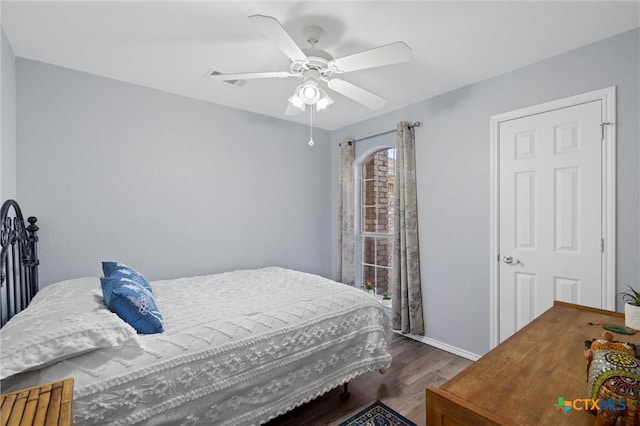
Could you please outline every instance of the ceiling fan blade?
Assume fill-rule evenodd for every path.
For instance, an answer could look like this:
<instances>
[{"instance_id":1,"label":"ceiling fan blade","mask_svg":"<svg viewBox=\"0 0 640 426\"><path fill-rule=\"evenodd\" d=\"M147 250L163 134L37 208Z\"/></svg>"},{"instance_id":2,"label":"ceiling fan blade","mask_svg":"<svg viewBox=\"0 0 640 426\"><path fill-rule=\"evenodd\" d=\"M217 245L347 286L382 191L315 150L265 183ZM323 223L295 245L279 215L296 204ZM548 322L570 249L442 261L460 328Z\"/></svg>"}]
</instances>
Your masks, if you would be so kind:
<instances>
[{"instance_id":1,"label":"ceiling fan blade","mask_svg":"<svg viewBox=\"0 0 640 426\"><path fill-rule=\"evenodd\" d=\"M211 78L209 79L220 81L243 80L255 79L270 78L282 78L294 76L298 76L296 74L286 71L259 72L247 73L233 73L225 74L214 70L207 73L206 77Z\"/></svg>"},{"instance_id":2,"label":"ceiling fan blade","mask_svg":"<svg viewBox=\"0 0 640 426\"><path fill-rule=\"evenodd\" d=\"M408 61L412 59L412 51L405 43L400 41L387 45L367 50L340 58L334 59L328 63L328 68L335 73L340 73L393 64Z\"/></svg>"},{"instance_id":3,"label":"ceiling fan blade","mask_svg":"<svg viewBox=\"0 0 640 426\"><path fill-rule=\"evenodd\" d=\"M377 95L351 83L340 79L335 78L327 81L329 88L366 106L372 109L379 109L386 105L387 100Z\"/></svg>"},{"instance_id":4,"label":"ceiling fan blade","mask_svg":"<svg viewBox=\"0 0 640 426\"><path fill-rule=\"evenodd\" d=\"M307 57L300 47L294 41L282 26L276 18L262 15L253 15L248 18L257 28L261 32L269 39L293 61L303 63L307 61Z\"/></svg>"}]
</instances>

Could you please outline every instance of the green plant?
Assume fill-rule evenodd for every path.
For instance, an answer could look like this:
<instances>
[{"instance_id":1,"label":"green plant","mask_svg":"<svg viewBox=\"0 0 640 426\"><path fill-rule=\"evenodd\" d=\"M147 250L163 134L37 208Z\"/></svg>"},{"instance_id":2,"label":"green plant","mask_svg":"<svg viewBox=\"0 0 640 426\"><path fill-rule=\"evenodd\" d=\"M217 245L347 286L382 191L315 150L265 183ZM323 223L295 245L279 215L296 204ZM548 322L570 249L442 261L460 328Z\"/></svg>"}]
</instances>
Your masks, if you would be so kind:
<instances>
[{"instance_id":1,"label":"green plant","mask_svg":"<svg viewBox=\"0 0 640 426\"><path fill-rule=\"evenodd\" d=\"M389 294L387 294L383 296L383 300L391 300L392 298L393 297Z\"/></svg>"},{"instance_id":2,"label":"green plant","mask_svg":"<svg viewBox=\"0 0 640 426\"><path fill-rule=\"evenodd\" d=\"M363 286L366 290L373 290L374 288L373 284L371 282L367 281Z\"/></svg>"},{"instance_id":3,"label":"green plant","mask_svg":"<svg viewBox=\"0 0 640 426\"><path fill-rule=\"evenodd\" d=\"M630 290L626 292L618 293L623 295L623 300L632 305L640 307L640 292L635 290L630 286L628 286Z\"/></svg>"}]
</instances>

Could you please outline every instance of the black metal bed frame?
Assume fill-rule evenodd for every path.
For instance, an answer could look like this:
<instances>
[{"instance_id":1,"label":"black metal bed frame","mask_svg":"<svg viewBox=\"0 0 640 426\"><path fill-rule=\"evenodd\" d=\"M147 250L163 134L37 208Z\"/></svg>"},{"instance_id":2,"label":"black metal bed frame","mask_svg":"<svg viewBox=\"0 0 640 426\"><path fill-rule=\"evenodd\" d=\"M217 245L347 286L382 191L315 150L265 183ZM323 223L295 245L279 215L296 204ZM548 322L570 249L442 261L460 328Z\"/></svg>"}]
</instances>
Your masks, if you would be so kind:
<instances>
[{"instance_id":1,"label":"black metal bed frame","mask_svg":"<svg viewBox=\"0 0 640 426\"><path fill-rule=\"evenodd\" d=\"M37 247L38 237L37 232L40 228L36 225L37 217L28 217L29 226L26 226L20 207L15 200L7 200L2 206L0 212L0 243L1 247L0 258L0 328L13 316L26 308L38 291L38 267L39 263Z\"/></svg>"}]
</instances>

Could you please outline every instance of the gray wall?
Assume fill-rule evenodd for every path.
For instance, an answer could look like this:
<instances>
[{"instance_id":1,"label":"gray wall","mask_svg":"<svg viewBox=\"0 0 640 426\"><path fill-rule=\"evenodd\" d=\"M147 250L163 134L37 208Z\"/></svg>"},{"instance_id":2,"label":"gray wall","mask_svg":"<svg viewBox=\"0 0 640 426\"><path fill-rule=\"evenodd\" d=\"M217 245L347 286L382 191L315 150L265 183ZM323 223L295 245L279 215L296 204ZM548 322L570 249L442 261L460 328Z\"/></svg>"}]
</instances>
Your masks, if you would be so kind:
<instances>
[{"instance_id":1,"label":"gray wall","mask_svg":"<svg viewBox=\"0 0 640 426\"><path fill-rule=\"evenodd\" d=\"M43 284L75 276L99 273L99 260L115 259L132 264L153 279L222 271L234 268L277 264L336 277L338 142L345 137L359 138L395 128L398 121L422 121L424 126L416 130L422 276L428 339L480 355L489 349L489 116L504 112L613 85L618 86L618 289L638 283L640 250L639 219L639 30L633 31L429 100L331 133L317 131L315 147L307 147L307 127L188 99L24 59L17 59L17 193L26 213L40 216ZM367 141L366 146L393 143L393 134Z\"/></svg>"},{"instance_id":2,"label":"gray wall","mask_svg":"<svg viewBox=\"0 0 640 426\"><path fill-rule=\"evenodd\" d=\"M211 273L238 268L278 265L329 276L331 270L330 225L330 133L320 130L314 131L315 147L308 147L308 127L190 99L18 57L17 62L17 193L25 214L39 216L40 234L41 281L43 285L72 277L100 274L100 260L120 260L154 279Z\"/></svg>"},{"instance_id":3,"label":"gray wall","mask_svg":"<svg viewBox=\"0 0 640 426\"><path fill-rule=\"evenodd\" d=\"M1 93L0 117L0 201L16 197L16 111L15 107L16 103L16 91L15 56L6 36L3 29L0 28L1 38L0 43L0 95Z\"/></svg>"},{"instance_id":4,"label":"gray wall","mask_svg":"<svg viewBox=\"0 0 640 426\"><path fill-rule=\"evenodd\" d=\"M421 270L427 338L476 354L483 354L489 350L489 219L489 176L489 117L496 114L610 86L617 85L617 166L617 287L620 292L629 284L636 287L640 284L639 155L639 120L640 114L639 75L640 30L636 29L521 69L439 96L413 106L332 132L332 166L333 188L337 188L339 156L338 142L346 137L358 138L395 128L398 121L422 121L424 125L416 130L416 139ZM337 191L333 190L333 217L337 217ZM334 220L334 248L337 240L338 227ZM334 252L334 274L338 255Z\"/></svg>"}]
</instances>

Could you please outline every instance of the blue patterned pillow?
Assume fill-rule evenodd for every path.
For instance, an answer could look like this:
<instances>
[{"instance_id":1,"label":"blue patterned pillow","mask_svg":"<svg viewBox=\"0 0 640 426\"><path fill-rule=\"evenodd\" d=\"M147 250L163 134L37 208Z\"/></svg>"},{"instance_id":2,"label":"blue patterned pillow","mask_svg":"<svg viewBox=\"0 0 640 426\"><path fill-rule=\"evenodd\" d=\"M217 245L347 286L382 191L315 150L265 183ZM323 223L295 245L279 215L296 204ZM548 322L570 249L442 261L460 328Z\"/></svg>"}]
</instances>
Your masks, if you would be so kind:
<instances>
[{"instance_id":1,"label":"blue patterned pillow","mask_svg":"<svg viewBox=\"0 0 640 426\"><path fill-rule=\"evenodd\" d=\"M103 272L105 277L109 277L126 278L135 281L147 288L150 292L154 292L149 282L143 275L124 264L117 262L113 262L109 261L107 262L102 262L102 266Z\"/></svg>"},{"instance_id":2,"label":"blue patterned pillow","mask_svg":"<svg viewBox=\"0 0 640 426\"><path fill-rule=\"evenodd\" d=\"M139 283L128 278L110 276L101 278L101 283L104 300L108 308L129 324L140 333L146 334L163 333L163 319L158 309L152 294L146 287Z\"/></svg>"}]
</instances>

